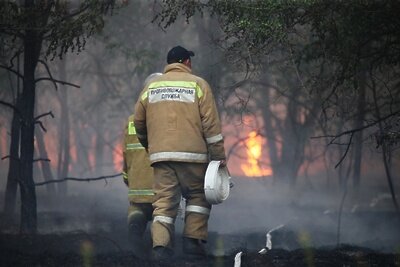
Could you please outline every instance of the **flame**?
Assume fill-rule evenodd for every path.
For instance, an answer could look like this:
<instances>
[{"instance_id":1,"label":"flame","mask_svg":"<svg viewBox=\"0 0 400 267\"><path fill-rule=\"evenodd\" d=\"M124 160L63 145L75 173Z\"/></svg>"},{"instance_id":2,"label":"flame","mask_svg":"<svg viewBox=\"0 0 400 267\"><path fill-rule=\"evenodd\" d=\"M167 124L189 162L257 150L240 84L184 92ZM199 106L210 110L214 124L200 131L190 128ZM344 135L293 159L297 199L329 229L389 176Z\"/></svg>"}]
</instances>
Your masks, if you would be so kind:
<instances>
[{"instance_id":1,"label":"flame","mask_svg":"<svg viewBox=\"0 0 400 267\"><path fill-rule=\"evenodd\" d=\"M262 154L262 147L265 142L264 138L262 136L258 135L256 131L251 131L248 136L245 142L246 146L247 157L247 161L245 164L241 164L241 168L247 177L248 176L253 177L268 176L272 174L272 170L269 168L264 168L259 164Z\"/></svg>"}]
</instances>

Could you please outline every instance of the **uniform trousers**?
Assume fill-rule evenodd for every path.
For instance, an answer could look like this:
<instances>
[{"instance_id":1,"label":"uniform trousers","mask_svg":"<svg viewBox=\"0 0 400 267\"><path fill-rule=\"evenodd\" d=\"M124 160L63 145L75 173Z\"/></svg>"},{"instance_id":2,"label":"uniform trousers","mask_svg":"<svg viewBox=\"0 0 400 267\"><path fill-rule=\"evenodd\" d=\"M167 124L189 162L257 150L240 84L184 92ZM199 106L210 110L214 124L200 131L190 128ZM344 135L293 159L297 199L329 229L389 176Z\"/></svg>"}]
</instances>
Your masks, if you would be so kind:
<instances>
[{"instance_id":1,"label":"uniform trousers","mask_svg":"<svg viewBox=\"0 0 400 267\"><path fill-rule=\"evenodd\" d=\"M211 205L207 202L204 191L204 178L207 167L207 163L195 163L166 161L164 162L157 162L152 165L154 169L154 184L155 200L153 203L153 222L151 228L153 247L160 246L173 248L175 230L174 225L178 212L179 205L182 195L186 200L185 216L183 236L201 240L206 242L208 233L208 221L211 209Z\"/></svg>"}]
</instances>

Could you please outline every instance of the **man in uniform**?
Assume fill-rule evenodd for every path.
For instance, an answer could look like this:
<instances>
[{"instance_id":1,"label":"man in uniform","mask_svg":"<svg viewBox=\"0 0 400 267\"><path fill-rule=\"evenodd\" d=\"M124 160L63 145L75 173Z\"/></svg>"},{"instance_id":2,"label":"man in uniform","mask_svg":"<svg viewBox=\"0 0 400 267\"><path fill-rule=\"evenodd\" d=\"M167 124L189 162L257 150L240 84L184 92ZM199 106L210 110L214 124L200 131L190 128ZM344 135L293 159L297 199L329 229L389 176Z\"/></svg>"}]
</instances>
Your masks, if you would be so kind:
<instances>
[{"instance_id":1,"label":"man in uniform","mask_svg":"<svg viewBox=\"0 0 400 267\"><path fill-rule=\"evenodd\" d=\"M145 257L145 252L143 244L143 235L146 229L147 224L152 218L153 209L152 204L154 197L153 184L154 178L153 169L150 165L148 154L137 138L136 131L134 124L134 115L131 115L128 119L124 134L123 151L123 181L129 187L128 196L129 200L128 217L128 223L129 239L133 247L135 254L140 257ZM153 73L146 78L145 85L155 77L161 75L161 73Z\"/></svg>"},{"instance_id":2,"label":"man in uniform","mask_svg":"<svg viewBox=\"0 0 400 267\"><path fill-rule=\"evenodd\" d=\"M173 247L174 225L181 196L186 199L185 222L183 233L183 252L188 255L196 257L206 257L206 252L204 244L207 240L208 230L208 221L211 209L211 205L207 202L204 191L204 178L209 160L220 160L225 165L225 157L224 144L218 112L212 92L208 83L203 79L192 74L191 65L191 58L195 54L180 46L176 46L169 51L167 57L167 64L162 75L157 77L144 88L135 106L135 116L134 120L138 137L143 146L148 149L151 163L154 170L155 179L154 188L155 194L153 220L151 231L153 243L153 249L152 253L154 259L165 259L171 257L173 253Z\"/></svg>"}]
</instances>

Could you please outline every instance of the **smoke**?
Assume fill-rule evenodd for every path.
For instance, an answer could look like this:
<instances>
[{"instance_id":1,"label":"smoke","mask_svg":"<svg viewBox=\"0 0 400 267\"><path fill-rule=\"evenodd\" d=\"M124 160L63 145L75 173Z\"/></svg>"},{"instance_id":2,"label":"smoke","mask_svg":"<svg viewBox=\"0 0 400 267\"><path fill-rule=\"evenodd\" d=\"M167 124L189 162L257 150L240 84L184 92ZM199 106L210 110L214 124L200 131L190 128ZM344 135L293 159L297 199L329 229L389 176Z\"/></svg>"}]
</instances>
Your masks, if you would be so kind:
<instances>
[{"instance_id":1,"label":"smoke","mask_svg":"<svg viewBox=\"0 0 400 267\"><path fill-rule=\"evenodd\" d=\"M387 202L381 204L379 208L370 206L369 200L375 203L374 195L382 195L377 192L363 192L367 197L359 198L350 195L341 215L342 219L338 229L339 207L341 194L323 189L313 190L299 190L282 187L275 185L269 180L254 180L256 179L240 178L232 178L235 185L231 190L229 198L221 204L213 206L210 222L210 231L218 237L225 236L225 250L229 251L237 247L242 247L252 250L259 250L265 247L266 241L266 234L270 231L272 248L281 248L291 250L304 247L306 239L308 245L315 247L335 247L338 243L372 248L378 250L395 252L400 242L400 231L393 205ZM353 209L357 204L358 210Z\"/></svg>"},{"instance_id":2,"label":"smoke","mask_svg":"<svg viewBox=\"0 0 400 267\"><path fill-rule=\"evenodd\" d=\"M120 160L119 147L125 121L131 113L146 76L155 71L161 71L165 62L165 55L169 48L181 42L197 52L193 62L194 72L206 78L216 92L234 82L237 75L227 65L222 54L212 46L207 34L196 31L196 27L215 28L211 20L206 26L198 21L192 24L180 23L164 32L150 23L151 15L144 13L152 9L146 1L136 1L130 10L121 10L118 16L112 17L104 32L104 36L89 42L85 53L67 56L67 80L81 85L81 89L67 88L67 93L71 125L71 159L68 176L84 178L115 174ZM209 223L209 246L213 254L222 255L240 247L256 251L266 246L266 234L270 231L272 248L294 249L304 246L334 246L345 243L386 251L393 251L400 245L400 232L384 180L376 160L367 159L364 175L376 171L378 179L374 177L373 184L368 183L356 193L349 193L346 198L341 220L339 225L339 208L342 194L335 186L331 178L319 175L312 181L302 179L294 189L275 184L271 178L250 179L246 177L233 177L234 186L231 190L230 197L224 202L213 207ZM38 229L40 233L62 233L76 231L91 233L105 232L122 244L126 244L126 220L128 205L127 190L120 177L92 182L80 182L68 181L68 194L49 196L44 186L37 187L38 207ZM48 85L38 89L38 115L51 110L55 115L54 119L46 118L42 121L48 130L44 137L52 165L56 165L60 145L57 141L60 135L61 112L59 91ZM244 138L253 128L261 129L260 122L245 131L241 128L231 129L237 124L228 119L224 122L231 127L224 128L224 136L235 139L227 143L227 152L239 138ZM228 162L229 166L240 166L248 160L242 144L242 151L234 151L239 155L235 161ZM1 189L5 188L8 164L4 160L0 163ZM4 144L5 126L0 129L2 157L8 153L8 144ZM182 230L183 221L180 216L176 223L177 239ZM52 66L53 77L60 77L56 67ZM321 159L319 171L328 172ZM36 173L35 181L43 181L41 173ZM0 194L1 205L5 194ZM255 121L262 120L258 115ZM284 226L272 232L280 225ZM230 84L223 84L226 79Z\"/></svg>"},{"instance_id":3,"label":"smoke","mask_svg":"<svg viewBox=\"0 0 400 267\"><path fill-rule=\"evenodd\" d=\"M362 197L350 193L346 199L341 216L340 229L338 223L341 193L321 186L312 190L299 186L294 189L276 184L270 179L251 179L244 177L233 177L232 180L235 185L231 190L228 199L222 203L213 206L209 222L209 234L208 247L211 254L224 255L240 249L244 251L259 251L266 246L268 240L266 234L270 233L270 244L272 249L280 248L290 250L307 247L335 247L338 243L369 248L385 252L395 252L400 242L400 232L398 221L392 204L386 193L377 188L370 190L362 189ZM80 182L68 181L68 195L49 196L44 187L38 187L38 231L43 234L52 233L84 232L88 234L103 235L129 250L126 224L128 204L128 192L121 177L91 182ZM176 223L176 243L179 248L184 221L182 216L178 216ZM150 242L150 234L147 230L146 242Z\"/></svg>"}]
</instances>

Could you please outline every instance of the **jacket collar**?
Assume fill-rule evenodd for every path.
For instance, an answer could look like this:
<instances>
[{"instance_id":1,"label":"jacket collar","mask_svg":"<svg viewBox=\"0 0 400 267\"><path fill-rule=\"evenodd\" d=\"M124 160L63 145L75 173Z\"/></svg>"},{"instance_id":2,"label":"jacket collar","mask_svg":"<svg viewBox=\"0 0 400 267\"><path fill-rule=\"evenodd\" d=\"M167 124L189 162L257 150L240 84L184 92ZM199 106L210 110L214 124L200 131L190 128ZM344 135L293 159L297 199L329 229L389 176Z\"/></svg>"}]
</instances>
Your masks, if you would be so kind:
<instances>
[{"instance_id":1,"label":"jacket collar","mask_svg":"<svg viewBox=\"0 0 400 267\"><path fill-rule=\"evenodd\" d=\"M190 68L185 65L181 63L174 63L166 65L164 69L164 73L167 73L172 71L175 72L183 72L190 73L192 72Z\"/></svg>"}]
</instances>

